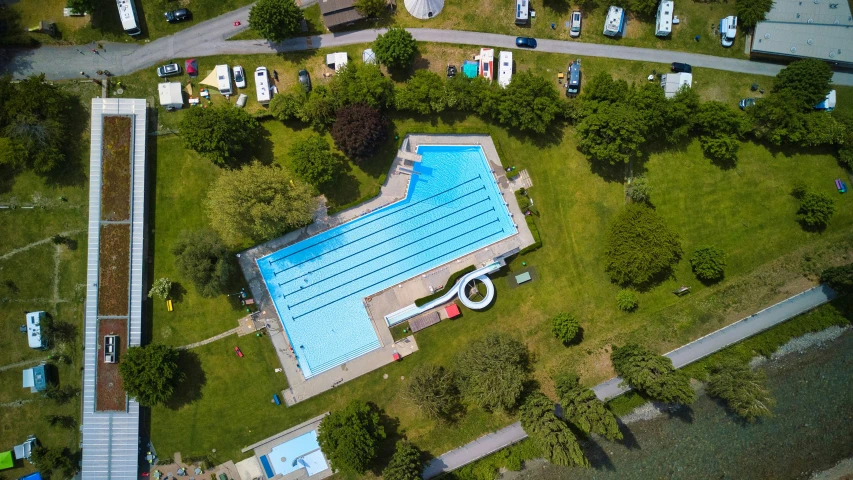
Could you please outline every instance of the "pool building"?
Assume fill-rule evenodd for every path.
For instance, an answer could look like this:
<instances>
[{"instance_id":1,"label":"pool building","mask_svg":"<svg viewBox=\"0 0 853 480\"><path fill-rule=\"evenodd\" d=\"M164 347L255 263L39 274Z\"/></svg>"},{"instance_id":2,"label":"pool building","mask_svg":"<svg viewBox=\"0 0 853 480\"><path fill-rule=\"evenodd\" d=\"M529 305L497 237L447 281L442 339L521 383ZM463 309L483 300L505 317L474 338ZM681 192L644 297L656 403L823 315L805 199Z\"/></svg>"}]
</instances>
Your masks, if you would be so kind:
<instances>
[{"instance_id":1,"label":"pool building","mask_svg":"<svg viewBox=\"0 0 853 480\"><path fill-rule=\"evenodd\" d=\"M440 287L451 273L470 265L482 267L534 243L512 194L516 186L508 180L489 136L415 135L406 137L378 198L332 217L320 217L311 226L241 253L240 261L278 350L290 387L282 396L290 405L417 350L412 337L394 343L385 315L403 308Z\"/></svg>"}]
</instances>

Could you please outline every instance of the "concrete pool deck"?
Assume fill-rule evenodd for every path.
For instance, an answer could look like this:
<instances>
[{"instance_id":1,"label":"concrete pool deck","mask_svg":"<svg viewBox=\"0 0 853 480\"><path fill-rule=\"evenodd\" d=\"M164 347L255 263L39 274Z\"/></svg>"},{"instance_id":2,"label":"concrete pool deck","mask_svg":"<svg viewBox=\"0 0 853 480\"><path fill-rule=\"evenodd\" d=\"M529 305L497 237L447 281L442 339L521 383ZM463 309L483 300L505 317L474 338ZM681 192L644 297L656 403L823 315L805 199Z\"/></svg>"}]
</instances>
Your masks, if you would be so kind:
<instances>
[{"instance_id":1,"label":"concrete pool deck","mask_svg":"<svg viewBox=\"0 0 853 480\"><path fill-rule=\"evenodd\" d=\"M254 451L254 457L249 457L256 461L259 469L261 464L260 457L271 453L274 448L289 441L297 438L307 433L318 429L321 422L329 413L327 412L270 437L243 448L242 452ZM277 474L272 478L276 480L299 480L309 478L309 477L304 467L285 475ZM318 480L330 477L333 473L329 467L327 469L316 473L310 477L313 480ZM326 462L328 466L328 458Z\"/></svg>"},{"instance_id":2,"label":"concrete pool deck","mask_svg":"<svg viewBox=\"0 0 853 480\"><path fill-rule=\"evenodd\" d=\"M397 157L393 161L379 195L371 200L330 216L322 204L315 213L313 224L239 253L238 260L258 308L260 322L266 325L290 387L281 392L283 401L290 406L393 362L395 352L404 357L417 351L418 347L413 335L395 342L385 321L385 316L430 293L430 287L435 289L444 284L452 273L469 265L480 265L497 257L507 256L535 242L515 199L514 184L508 181L493 141L489 135L409 135L404 138ZM380 347L334 368L305 379L285 333L256 261L262 257L390 204L406 198L410 179L406 167L411 165L413 154L419 145L474 145L482 147L497 184L517 226L518 233L386 289L365 297L363 301L380 344Z\"/></svg>"}]
</instances>

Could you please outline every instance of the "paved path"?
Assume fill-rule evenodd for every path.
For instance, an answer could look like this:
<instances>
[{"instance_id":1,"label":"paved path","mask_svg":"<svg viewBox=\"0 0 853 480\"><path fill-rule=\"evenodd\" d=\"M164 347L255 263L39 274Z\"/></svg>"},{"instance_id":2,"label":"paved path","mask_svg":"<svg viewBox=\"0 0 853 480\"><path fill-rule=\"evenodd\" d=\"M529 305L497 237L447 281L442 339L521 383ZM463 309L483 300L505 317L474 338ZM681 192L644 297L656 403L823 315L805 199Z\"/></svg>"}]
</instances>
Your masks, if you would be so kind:
<instances>
[{"instance_id":1,"label":"paved path","mask_svg":"<svg viewBox=\"0 0 853 480\"><path fill-rule=\"evenodd\" d=\"M44 72L49 79L81 78L80 71L90 74L98 70L108 70L117 75L122 75L177 59L223 54L272 54L342 46L372 42L378 34L384 33L386 29L372 29L294 38L281 43L271 44L262 40L227 41L228 37L248 28L248 13L250 5L141 46L134 44L105 43L106 50L98 55L81 47L46 47L12 52L12 59L2 66L2 72L21 78L34 73ZM776 75L782 66L774 64L665 50L542 39L538 43L537 51L575 55L655 62L667 64L674 61L688 63L694 66L744 73L771 76ZM515 36L465 31L414 28L409 30L418 41L478 46L486 45L502 48L515 48ZM853 73L836 72L833 77L834 84L853 86ZM242 21L242 27L234 27L233 22Z\"/></svg>"},{"instance_id":2,"label":"paved path","mask_svg":"<svg viewBox=\"0 0 853 480\"><path fill-rule=\"evenodd\" d=\"M693 362L825 303L835 298L836 293L827 286L820 285L792 297L670 352L664 355L672 359L675 367L680 368ZM423 478L428 479L463 466L524 439L528 436L521 427L521 423L517 422L444 454L430 462L423 473ZM592 388L600 400L605 400L620 395L630 389L626 386L620 386L621 378L617 377Z\"/></svg>"},{"instance_id":3,"label":"paved path","mask_svg":"<svg viewBox=\"0 0 853 480\"><path fill-rule=\"evenodd\" d=\"M231 335L237 334L240 328L239 326L210 338L197 342L188 345L177 347L177 350L187 350L208 344L224 338Z\"/></svg>"},{"instance_id":4,"label":"paved path","mask_svg":"<svg viewBox=\"0 0 853 480\"><path fill-rule=\"evenodd\" d=\"M2 366L0 366L0 372L8 370L15 368L23 367L31 365L36 365L43 361L47 361L49 357L43 357L45 358L34 359L15 363Z\"/></svg>"}]
</instances>

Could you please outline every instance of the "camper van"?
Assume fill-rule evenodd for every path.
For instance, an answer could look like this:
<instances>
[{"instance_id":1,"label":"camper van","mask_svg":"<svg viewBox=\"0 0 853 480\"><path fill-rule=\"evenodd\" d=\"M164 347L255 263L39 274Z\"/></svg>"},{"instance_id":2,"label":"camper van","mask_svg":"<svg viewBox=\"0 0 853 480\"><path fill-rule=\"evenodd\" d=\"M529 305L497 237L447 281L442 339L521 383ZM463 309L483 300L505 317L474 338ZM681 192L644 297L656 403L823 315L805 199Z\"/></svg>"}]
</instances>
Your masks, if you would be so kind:
<instances>
[{"instance_id":1,"label":"camper van","mask_svg":"<svg viewBox=\"0 0 853 480\"><path fill-rule=\"evenodd\" d=\"M30 348L40 350L45 350L49 347L48 338L43 328L42 324L46 318L46 312L42 311L38 311L36 312L30 312L26 314L26 321L28 344Z\"/></svg>"},{"instance_id":2,"label":"camper van","mask_svg":"<svg viewBox=\"0 0 853 480\"><path fill-rule=\"evenodd\" d=\"M116 0L122 26L125 32L126 33L132 36L140 35L142 32L140 28L136 9L134 4L134 0Z\"/></svg>"},{"instance_id":3,"label":"camper van","mask_svg":"<svg viewBox=\"0 0 853 480\"><path fill-rule=\"evenodd\" d=\"M581 82L581 62L579 58L570 64L567 74L566 91L566 95L569 97L576 97L579 93Z\"/></svg>"},{"instance_id":4,"label":"camper van","mask_svg":"<svg viewBox=\"0 0 853 480\"><path fill-rule=\"evenodd\" d=\"M255 79L257 99L260 104L265 105L269 103L271 98L270 85L268 71L266 67L258 67L255 71Z\"/></svg>"},{"instance_id":5,"label":"camper van","mask_svg":"<svg viewBox=\"0 0 853 480\"><path fill-rule=\"evenodd\" d=\"M517 25L525 25L529 24L529 0L517 0L516 8L515 23Z\"/></svg>"},{"instance_id":6,"label":"camper van","mask_svg":"<svg viewBox=\"0 0 853 480\"><path fill-rule=\"evenodd\" d=\"M624 33L625 16L622 8L610 5L604 27L603 34L607 36L616 37L621 37Z\"/></svg>"},{"instance_id":7,"label":"camper van","mask_svg":"<svg viewBox=\"0 0 853 480\"><path fill-rule=\"evenodd\" d=\"M659 37L665 37L670 35L672 31L672 27L674 6L674 2L671 0L661 0L658 9L656 19L656 28L655 35Z\"/></svg>"},{"instance_id":8,"label":"camper van","mask_svg":"<svg viewBox=\"0 0 853 480\"><path fill-rule=\"evenodd\" d=\"M218 84L218 89L222 95L231 95L233 92L233 88L232 79L229 66L227 64L223 65L216 65L215 68Z\"/></svg>"},{"instance_id":9,"label":"camper van","mask_svg":"<svg viewBox=\"0 0 853 480\"><path fill-rule=\"evenodd\" d=\"M479 74L490 81L494 78L494 50L490 48L481 48L479 58Z\"/></svg>"},{"instance_id":10,"label":"camper van","mask_svg":"<svg viewBox=\"0 0 853 480\"><path fill-rule=\"evenodd\" d=\"M505 89L511 82L513 73L513 57L512 52L501 51L499 56L498 84Z\"/></svg>"}]
</instances>

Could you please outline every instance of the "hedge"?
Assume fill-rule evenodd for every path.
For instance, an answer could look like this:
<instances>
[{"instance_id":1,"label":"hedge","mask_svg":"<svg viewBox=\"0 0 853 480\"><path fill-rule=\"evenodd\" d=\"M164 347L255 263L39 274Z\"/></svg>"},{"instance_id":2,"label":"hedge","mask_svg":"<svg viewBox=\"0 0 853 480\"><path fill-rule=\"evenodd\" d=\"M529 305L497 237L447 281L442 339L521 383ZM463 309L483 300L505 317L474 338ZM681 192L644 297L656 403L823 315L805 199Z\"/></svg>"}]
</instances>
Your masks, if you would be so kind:
<instances>
[{"instance_id":1,"label":"hedge","mask_svg":"<svg viewBox=\"0 0 853 480\"><path fill-rule=\"evenodd\" d=\"M524 255L528 253L532 252L542 247L542 243L540 234L538 228L532 215L526 215L525 218L526 222L535 242L520 251L518 255Z\"/></svg>"},{"instance_id":2,"label":"hedge","mask_svg":"<svg viewBox=\"0 0 853 480\"><path fill-rule=\"evenodd\" d=\"M475 266L471 265L463 269L452 274L447 281L442 289L438 290L427 296L415 300L415 305L419 307L429 302L442 296L451 289L459 278L475 270Z\"/></svg>"}]
</instances>

